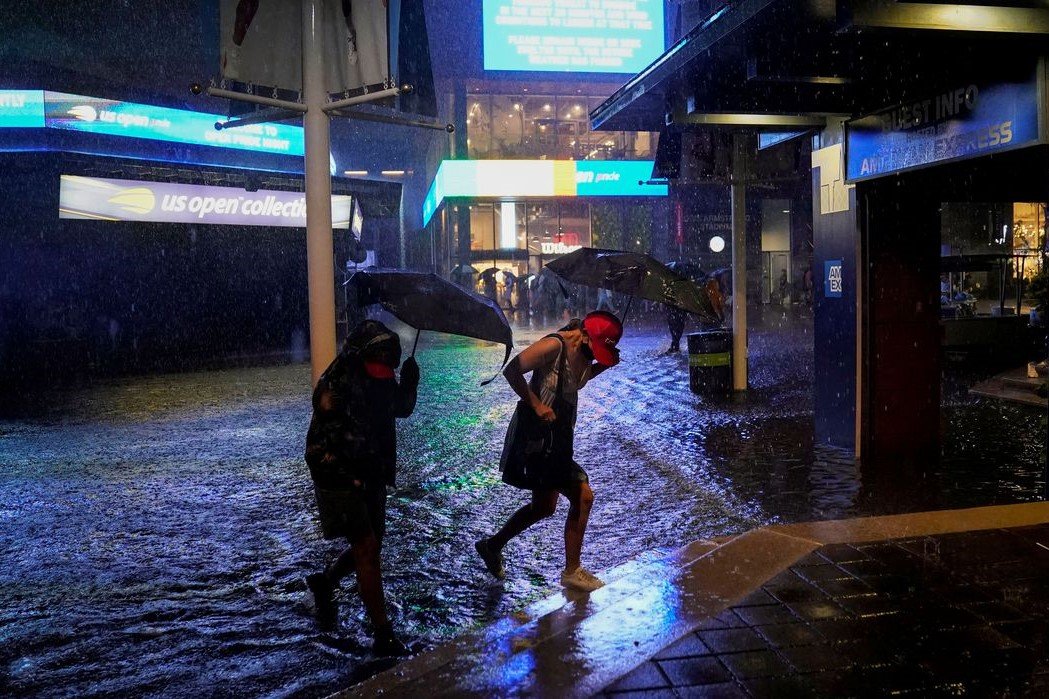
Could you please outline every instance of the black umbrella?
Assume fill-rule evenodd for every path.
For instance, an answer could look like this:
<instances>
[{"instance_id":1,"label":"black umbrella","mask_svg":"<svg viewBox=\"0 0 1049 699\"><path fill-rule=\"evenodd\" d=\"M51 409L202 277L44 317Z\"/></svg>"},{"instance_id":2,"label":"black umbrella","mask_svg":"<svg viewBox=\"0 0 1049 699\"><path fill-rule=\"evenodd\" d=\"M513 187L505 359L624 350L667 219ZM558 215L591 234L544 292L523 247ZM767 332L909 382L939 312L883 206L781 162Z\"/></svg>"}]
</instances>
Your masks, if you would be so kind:
<instances>
[{"instance_id":1,"label":"black umbrella","mask_svg":"<svg viewBox=\"0 0 1049 699\"><path fill-rule=\"evenodd\" d=\"M507 345L504 364L512 349L512 330L500 307L491 300L466 290L434 274L399 270L380 270L357 271L345 283L356 290L357 302L360 307L378 304L400 320L420 331L425 330L465 336Z\"/></svg>"},{"instance_id":2,"label":"black umbrella","mask_svg":"<svg viewBox=\"0 0 1049 699\"><path fill-rule=\"evenodd\" d=\"M706 291L695 283L646 254L584 247L548 263L547 267L567 281L587 286L597 287L666 304L694 314L707 323L720 323L721 319Z\"/></svg>"},{"instance_id":3,"label":"black umbrella","mask_svg":"<svg viewBox=\"0 0 1049 699\"><path fill-rule=\"evenodd\" d=\"M458 265L452 270L451 274L466 275L473 275L478 273L477 269L471 265L464 263Z\"/></svg>"},{"instance_id":4,"label":"black umbrella","mask_svg":"<svg viewBox=\"0 0 1049 699\"><path fill-rule=\"evenodd\" d=\"M706 280L707 275L698 264L690 261L671 261L666 264L667 268L697 283L701 283Z\"/></svg>"}]
</instances>

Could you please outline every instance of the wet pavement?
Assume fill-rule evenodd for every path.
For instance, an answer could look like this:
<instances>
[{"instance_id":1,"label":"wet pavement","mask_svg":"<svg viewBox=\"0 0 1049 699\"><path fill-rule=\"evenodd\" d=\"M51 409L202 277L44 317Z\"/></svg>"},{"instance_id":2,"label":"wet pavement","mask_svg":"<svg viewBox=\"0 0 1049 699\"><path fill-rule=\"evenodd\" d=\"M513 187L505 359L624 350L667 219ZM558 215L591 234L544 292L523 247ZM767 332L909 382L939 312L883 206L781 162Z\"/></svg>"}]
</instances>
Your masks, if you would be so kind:
<instances>
[{"instance_id":1,"label":"wet pavement","mask_svg":"<svg viewBox=\"0 0 1049 699\"><path fill-rule=\"evenodd\" d=\"M338 550L321 539L301 448L309 415L307 366L294 365L119 380L82 390L47 393L31 410L34 417L0 422L0 690L37 696L166 695L320 696L379 670L368 657L363 614L345 582L338 630L320 631L304 602L302 578ZM589 472L596 496L583 562L594 571L608 570L650 552L670 551L689 541L738 533L766 524L918 509L1030 501L1041 494L1043 434L1016 439L1014 429L1027 415L988 401L948 396L946 458L923 474L925 489L867 477L843 453L813 444L811 320L769 317L751 337L751 389L745 402L706 400L688 392L686 355L662 356L666 338L657 330L629 333L622 345L625 363L582 391L577 442L578 459ZM496 463L515 398L503 381L480 387L498 369L502 349L466 340L425 336L420 346L421 398L415 415L402 423L400 482L390 502L384 568L395 623L421 648L434 645L521 608L557 590L564 509L508 547L508 581L492 584L473 559L472 541L491 531L524 500L519 492L500 484Z\"/></svg>"},{"instance_id":2,"label":"wet pavement","mask_svg":"<svg viewBox=\"0 0 1049 699\"><path fill-rule=\"evenodd\" d=\"M849 697L918 696L1045 697L1049 692L1049 524L926 536L860 544L833 544L820 547L768 581L736 605L707 620L605 689L605 697Z\"/></svg>"}]
</instances>

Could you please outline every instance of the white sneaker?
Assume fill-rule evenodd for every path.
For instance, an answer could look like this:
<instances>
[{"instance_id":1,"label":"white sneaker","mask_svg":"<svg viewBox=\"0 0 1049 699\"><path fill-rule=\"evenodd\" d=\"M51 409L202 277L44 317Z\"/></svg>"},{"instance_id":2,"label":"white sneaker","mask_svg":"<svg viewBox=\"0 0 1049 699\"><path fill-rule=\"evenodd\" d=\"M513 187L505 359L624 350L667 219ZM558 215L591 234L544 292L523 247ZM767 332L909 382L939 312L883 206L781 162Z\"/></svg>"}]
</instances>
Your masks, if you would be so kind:
<instances>
[{"instance_id":1,"label":"white sneaker","mask_svg":"<svg viewBox=\"0 0 1049 699\"><path fill-rule=\"evenodd\" d=\"M593 574L581 567L580 567L569 573L567 570L561 573L561 583L563 587L582 592L591 592L605 586L603 582Z\"/></svg>"}]
</instances>

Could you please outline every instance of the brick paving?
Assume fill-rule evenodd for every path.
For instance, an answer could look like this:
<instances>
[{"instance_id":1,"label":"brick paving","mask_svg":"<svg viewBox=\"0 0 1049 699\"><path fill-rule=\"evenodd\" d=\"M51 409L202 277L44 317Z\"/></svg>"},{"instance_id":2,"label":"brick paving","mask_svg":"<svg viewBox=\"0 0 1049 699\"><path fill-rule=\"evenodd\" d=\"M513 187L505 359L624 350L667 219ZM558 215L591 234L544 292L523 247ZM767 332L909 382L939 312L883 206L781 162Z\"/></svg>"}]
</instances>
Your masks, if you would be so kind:
<instances>
[{"instance_id":1,"label":"brick paving","mask_svg":"<svg viewBox=\"0 0 1049 699\"><path fill-rule=\"evenodd\" d=\"M857 697L895 695L1037 697L1049 696L1049 524L902 539L855 545L824 545L766 582L760 589L705 623L604 689L604 697L775 697L812 696Z\"/></svg>"}]
</instances>

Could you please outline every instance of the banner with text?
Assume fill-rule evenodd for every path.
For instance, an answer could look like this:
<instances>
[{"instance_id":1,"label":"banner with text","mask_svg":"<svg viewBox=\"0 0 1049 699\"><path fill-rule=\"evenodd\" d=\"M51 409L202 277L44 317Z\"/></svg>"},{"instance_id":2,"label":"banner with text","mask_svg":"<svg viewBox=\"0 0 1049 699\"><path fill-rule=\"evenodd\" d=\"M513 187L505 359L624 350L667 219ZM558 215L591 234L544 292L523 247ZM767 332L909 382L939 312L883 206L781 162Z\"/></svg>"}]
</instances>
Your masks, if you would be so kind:
<instances>
[{"instance_id":1,"label":"banner with text","mask_svg":"<svg viewBox=\"0 0 1049 699\"><path fill-rule=\"evenodd\" d=\"M948 161L972 158L994 152L1028 146L1039 142L1038 114L1039 110L1037 85L1033 77L1029 81L997 84L960 84L950 89L846 124L847 181L861 180Z\"/></svg>"},{"instance_id":2,"label":"banner with text","mask_svg":"<svg viewBox=\"0 0 1049 699\"><path fill-rule=\"evenodd\" d=\"M117 221L135 221L253 226L306 227L305 198L303 193L272 190L249 191L230 187L87 177L62 175L60 185L59 218ZM353 197L335 194L332 198L333 228L349 228Z\"/></svg>"},{"instance_id":3,"label":"banner with text","mask_svg":"<svg viewBox=\"0 0 1049 699\"><path fill-rule=\"evenodd\" d=\"M483 0L484 70L624 73L638 73L659 57L665 49L663 0L547 0L539 3L534 0Z\"/></svg>"}]
</instances>

